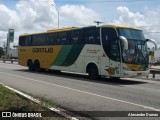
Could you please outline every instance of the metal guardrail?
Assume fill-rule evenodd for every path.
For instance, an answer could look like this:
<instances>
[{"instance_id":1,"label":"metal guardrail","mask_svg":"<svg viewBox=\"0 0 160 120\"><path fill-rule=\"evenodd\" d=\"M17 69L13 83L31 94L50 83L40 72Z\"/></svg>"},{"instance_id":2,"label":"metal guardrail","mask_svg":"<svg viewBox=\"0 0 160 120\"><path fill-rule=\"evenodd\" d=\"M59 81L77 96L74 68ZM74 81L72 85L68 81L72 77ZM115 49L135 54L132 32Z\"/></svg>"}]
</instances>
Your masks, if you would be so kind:
<instances>
[{"instance_id":1,"label":"metal guardrail","mask_svg":"<svg viewBox=\"0 0 160 120\"><path fill-rule=\"evenodd\" d=\"M16 62L18 62L18 59L2 59L3 63L5 63L7 61L11 61L11 63Z\"/></svg>"},{"instance_id":2,"label":"metal guardrail","mask_svg":"<svg viewBox=\"0 0 160 120\"><path fill-rule=\"evenodd\" d=\"M150 74L152 74L152 77L155 78L155 74L160 74L160 69L155 69L151 68L150 70Z\"/></svg>"}]
</instances>

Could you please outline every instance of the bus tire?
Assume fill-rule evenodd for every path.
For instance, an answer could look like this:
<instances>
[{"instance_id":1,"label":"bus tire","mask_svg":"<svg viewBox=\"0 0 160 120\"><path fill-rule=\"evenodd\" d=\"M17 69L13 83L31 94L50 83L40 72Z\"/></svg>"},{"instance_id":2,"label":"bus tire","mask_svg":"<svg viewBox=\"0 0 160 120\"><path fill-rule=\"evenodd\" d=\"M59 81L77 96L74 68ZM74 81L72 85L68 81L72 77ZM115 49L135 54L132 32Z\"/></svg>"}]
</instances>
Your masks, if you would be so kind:
<instances>
[{"instance_id":1,"label":"bus tire","mask_svg":"<svg viewBox=\"0 0 160 120\"><path fill-rule=\"evenodd\" d=\"M30 59L27 64L28 66L29 71L34 71L34 66L32 61Z\"/></svg>"},{"instance_id":2,"label":"bus tire","mask_svg":"<svg viewBox=\"0 0 160 120\"><path fill-rule=\"evenodd\" d=\"M94 64L89 64L87 67L87 73L89 74L89 78L93 80L95 80L99 78L99 74L97 66Z\"/></svg>"},{"instance_id":3,"label":"bus tire","mask_svg":"<svg viewBox=\"0 0 160 120\"><path fill-rule=\"evenodd\" d=\"M38 60L37 59L34 63L34 68L36 72L40 72L41 71L40 64Z\"/></svg>"}]
</instances>

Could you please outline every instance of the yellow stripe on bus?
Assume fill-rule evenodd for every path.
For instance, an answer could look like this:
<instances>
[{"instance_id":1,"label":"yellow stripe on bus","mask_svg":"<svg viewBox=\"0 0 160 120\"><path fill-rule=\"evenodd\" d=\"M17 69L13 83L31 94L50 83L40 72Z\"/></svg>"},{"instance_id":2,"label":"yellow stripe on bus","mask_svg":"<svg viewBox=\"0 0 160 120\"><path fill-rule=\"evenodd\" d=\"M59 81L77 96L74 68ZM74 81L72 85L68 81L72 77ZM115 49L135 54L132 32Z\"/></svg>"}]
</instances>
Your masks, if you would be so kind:
<instances>
[{"instance_id":1,"label":"yellow stripe on bus","mask_svg":"<svg viewBox=\"0 0 160 120\"><path fill-rule=\"evenodd\" d=\"M60 51L62 47L62 45L56 45L52 46L39 46L23 47L19 47L19 58L21 58L21 62L20 60L19 63L25 66L27 65L28 58L29 59L31 59L34 64L35 59L36 60L39 60L41 68L48 68L52 67L50 66L56 58Z\"/></svg>"}]
</instances>

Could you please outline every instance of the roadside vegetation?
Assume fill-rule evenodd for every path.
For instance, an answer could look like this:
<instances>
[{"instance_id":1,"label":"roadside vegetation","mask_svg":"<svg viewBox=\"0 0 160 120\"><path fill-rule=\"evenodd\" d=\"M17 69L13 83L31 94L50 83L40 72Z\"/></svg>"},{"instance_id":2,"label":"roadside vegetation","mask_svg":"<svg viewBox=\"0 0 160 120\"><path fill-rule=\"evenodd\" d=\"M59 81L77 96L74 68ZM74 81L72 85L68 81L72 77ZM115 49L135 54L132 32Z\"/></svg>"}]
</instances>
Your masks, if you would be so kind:
<instances>
[{"instance_id":1,"label":"roadside vegetation","mask_svg":"<svg viewBox=\"0 0 160 120\"><path fill-rule=\"evenodd\" d=\"M2 47L0 47L0 58L4 55L4 51Z\"/></svg>"},{"instance_id":2,"label":"roadside vegetation","mask_svg":"<svg viewBox=\"0 0 160 120\"><path fill-rule=\"evenodd\" d=\"M38 104L34 104L34 103L24 98L16 93L13 92L1 85L0 86L0 110L3 111L33 111L37 110L35 111L41 110L41 109Z\"/></svg>"},{"instance_id":3,"label":"roadside vegetation","mask_svg":"<svg viewBox=\"0 0 160 120\"><path fill-rule=\"evenodd\" d=\"M45 108L40 104L40 105L31 101L30 100L25 98L14 92L6 88L2 85L0 83L0 111L18 112L35 112L33 111L39 112L37 111L41 112L45 112L45 113L49 112L51 116L56 116L56 115L59 116L58 114L50 111L49 109ZM67 120L66 118L62 117L54 117L47 116L47 117L37 118L36 119L47 120L45 119L50 120ZM49 106L54 104L49 101L45 101L45 102L41 104L47 104ZM33 119L35 119L35 118L27 118L28 120ZM19 119L17 118L13 119L15 120ZM51 114L52 112L52 115Z\"/></svg>"}]
</instances>

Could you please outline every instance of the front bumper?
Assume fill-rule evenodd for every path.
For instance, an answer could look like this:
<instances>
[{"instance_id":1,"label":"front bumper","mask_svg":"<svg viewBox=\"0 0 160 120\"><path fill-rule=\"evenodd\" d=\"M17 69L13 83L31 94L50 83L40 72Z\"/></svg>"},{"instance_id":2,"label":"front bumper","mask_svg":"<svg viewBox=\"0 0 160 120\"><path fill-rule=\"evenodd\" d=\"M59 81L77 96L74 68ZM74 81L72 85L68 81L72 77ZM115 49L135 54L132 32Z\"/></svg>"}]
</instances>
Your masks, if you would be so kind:
<instances>
[{"instance_id":1,"label":"front bumper","mask_svg":"<svg viewBox=\"0 0 160 120\"><path fill-rule=\"evenodd\" d=\"M123 70L122 77L133 77L144 76L148 76L150 71L149 70L143 71L131 71Z\"/></svg>"}]
</instances>

